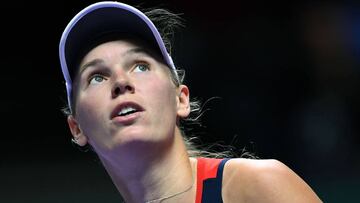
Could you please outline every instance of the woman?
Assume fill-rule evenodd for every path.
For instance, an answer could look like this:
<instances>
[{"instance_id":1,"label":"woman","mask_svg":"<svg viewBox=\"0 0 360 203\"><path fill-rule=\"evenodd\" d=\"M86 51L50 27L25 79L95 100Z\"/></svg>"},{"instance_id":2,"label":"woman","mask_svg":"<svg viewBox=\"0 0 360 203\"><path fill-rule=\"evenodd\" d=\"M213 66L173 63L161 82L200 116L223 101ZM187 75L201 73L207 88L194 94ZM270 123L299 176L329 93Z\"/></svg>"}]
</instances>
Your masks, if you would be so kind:
<instances>
[{"instance_id":1,"label":"woman","mask_svg":"<svg viewBox=\"0 0 360 203\"><path fill-rule=\"evenodd\" d=\"M95 151L119 192L126 202L197 202L322 202L307 184L288 167L276 160L257 160L237 158L227 159L203 158L187 142L180 127L181 121L187 118L192 110L196 110L190 101L189 90L182 82L182 78L175 67L166 47L168 44L167 35L174 25L178 24L177 16L163 10L155 10L144 13L128 5L115 2L100 2L89 6L77 14L70 22L64 31L60 43L60 61L66 84L68 100L67 119L70 130L73 136L73 142L80 146L90 146ZM159 25L158 29L146 15ZM162 37L158 31L162 31Z\"/></svg>"}]
</instances>

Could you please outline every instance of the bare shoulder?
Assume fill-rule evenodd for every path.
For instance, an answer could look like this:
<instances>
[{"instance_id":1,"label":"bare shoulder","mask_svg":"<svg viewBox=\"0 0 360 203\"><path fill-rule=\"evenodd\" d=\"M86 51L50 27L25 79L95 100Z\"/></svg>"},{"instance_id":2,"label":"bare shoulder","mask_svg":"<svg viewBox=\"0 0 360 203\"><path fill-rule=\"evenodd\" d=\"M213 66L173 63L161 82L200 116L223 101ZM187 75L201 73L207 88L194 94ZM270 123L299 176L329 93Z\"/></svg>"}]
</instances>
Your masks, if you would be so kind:
<instances>
[{"instance_id":1,"label":"bare shoulder","mask_svg":"<svg viewBox=\"0 0 360 203\"><path fill-rule=\"evenodd\" d=\"M270 159L264 160L266 159L259 160L238 158L229 160L225 166L223 180L223 196L224 202L279 202L322 202L311 188L306 182L287 166L278 160Z\"/></svg>"}]
</instances>

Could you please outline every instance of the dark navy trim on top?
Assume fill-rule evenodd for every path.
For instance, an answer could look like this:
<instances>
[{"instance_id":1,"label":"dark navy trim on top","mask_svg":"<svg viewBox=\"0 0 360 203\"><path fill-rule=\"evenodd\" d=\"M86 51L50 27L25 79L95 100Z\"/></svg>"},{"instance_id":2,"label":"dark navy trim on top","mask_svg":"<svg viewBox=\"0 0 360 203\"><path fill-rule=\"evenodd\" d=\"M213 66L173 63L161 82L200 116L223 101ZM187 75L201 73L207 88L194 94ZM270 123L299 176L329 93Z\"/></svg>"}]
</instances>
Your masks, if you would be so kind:
<instances>
[{"instance_id":1,"label":"dark navy trim on top","mask_svg":"<svg viewBox=\"0 0 360 203\"><path fill-rule=\"evenodd\" d=\"M223 203L221 191L222 191L222 185L223 171L225 164L229 159L227 158L221 161L218 167L216 178L210 178L203 181L202 201L202 203Z\"/></svg>"}]
</instances>

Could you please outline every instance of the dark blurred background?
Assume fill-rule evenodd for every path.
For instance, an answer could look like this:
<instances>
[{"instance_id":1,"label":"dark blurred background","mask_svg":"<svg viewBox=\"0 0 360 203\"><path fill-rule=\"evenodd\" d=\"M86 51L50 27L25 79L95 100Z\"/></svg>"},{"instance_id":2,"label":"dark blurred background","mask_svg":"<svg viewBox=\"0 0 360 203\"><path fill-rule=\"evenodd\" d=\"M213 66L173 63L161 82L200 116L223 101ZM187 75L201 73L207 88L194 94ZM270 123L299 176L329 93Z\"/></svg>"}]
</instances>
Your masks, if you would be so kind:
<instances>
[{"instance_id":1,"label":"dark blurred background","mask_svg":"<svg viewBox=\"0 0 360 203\"><path fill-rule=\"evenodd\" d=\"M233 145L239 150L245 149L262 158L273 158L282 161L297 173L311 186L324 202L358 202L360 189L360 140L359 136L360 124L359 92L360 84L360 5L351 1L272 1L268 2L254 1L180 1L171 0L167 1L123 1L144 7L164 7L176 13L182 13L186 26L176 35L174 45L174 61L178 66L186 69L186 81L191 91L191 96L207 102L204 108L208 109L201 118L203 126L195 127L194 132L205 144L216 142ZM58 56L58 45L61 34L69 20L80 10L94 1L74 1L70 2L54 1L41 2L31 1L15 1L1 4L1 55L2 67L1 106L2 122L0 166L0 203L37 202L63 202L67 203L78 202L120 202L120 197L101 165L91 153L83 153L72 146L65 118L60 110L65 104L66 97Z\"/></svg>"}]
</instances>

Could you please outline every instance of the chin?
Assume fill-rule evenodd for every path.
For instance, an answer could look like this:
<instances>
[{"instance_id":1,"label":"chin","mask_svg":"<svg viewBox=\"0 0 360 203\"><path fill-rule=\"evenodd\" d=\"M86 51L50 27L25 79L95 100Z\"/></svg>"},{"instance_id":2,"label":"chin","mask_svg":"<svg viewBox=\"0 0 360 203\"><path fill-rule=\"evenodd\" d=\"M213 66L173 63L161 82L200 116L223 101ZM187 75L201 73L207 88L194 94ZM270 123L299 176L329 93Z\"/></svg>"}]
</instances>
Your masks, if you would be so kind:
<instances>
[{"instance_id":1,"label":"chin","mask_svg":"<svg viewBox=\"0 0 360 203\"><path fill-rule=\"evenodd\" d=\"M115 136L113 140L112 139L113 143L112 145L118 146L130 144L141 143L143 142L146 143L156 142L158 136L153 135L155 134L149 133L149 130L147 130L140 128L127 128L129 129L125 129Z\"/></svg>"}]
</instances>

